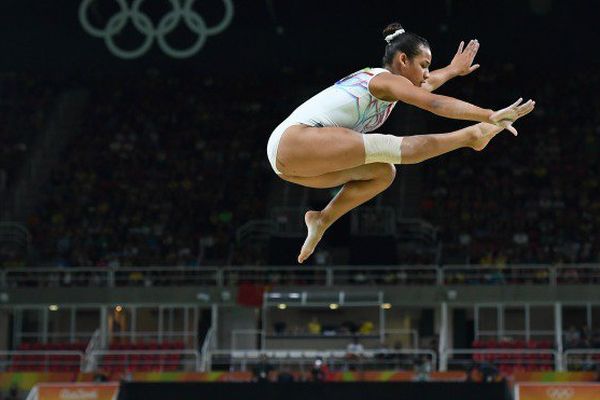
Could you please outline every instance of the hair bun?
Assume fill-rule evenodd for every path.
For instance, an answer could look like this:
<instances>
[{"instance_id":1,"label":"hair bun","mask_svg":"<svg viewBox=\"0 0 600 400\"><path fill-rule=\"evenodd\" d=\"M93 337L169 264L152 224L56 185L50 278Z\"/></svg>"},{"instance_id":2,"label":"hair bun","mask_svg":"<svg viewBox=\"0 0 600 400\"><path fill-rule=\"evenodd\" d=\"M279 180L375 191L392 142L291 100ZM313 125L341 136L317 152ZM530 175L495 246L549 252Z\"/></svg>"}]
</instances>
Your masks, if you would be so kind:
<instances>
[{"instance_id":1,"label":"hair bun","mask_svg":"<svg viewBox=\"0 0 600 400\"><path fill-rule=\"evenodd\" d=\"M400 23L393 23L391 24L390 24L385 28L383 32L384 36L384 40L388 43L388 45L398 36L404 33L405 33L405 31Z\"/></svg>"},{"instance_id":2,"label":"hair bun","mask_svg":"<svg viewBox=\"0 0 600 400\"><path fill-rule=\"evenodd\" d=\"M383 31L383 35L384 39L388 36L395 33L397 31L403 29L402 25L401 24L397 22L393 22L385 27Z\"/></svg>"}]
</instances>

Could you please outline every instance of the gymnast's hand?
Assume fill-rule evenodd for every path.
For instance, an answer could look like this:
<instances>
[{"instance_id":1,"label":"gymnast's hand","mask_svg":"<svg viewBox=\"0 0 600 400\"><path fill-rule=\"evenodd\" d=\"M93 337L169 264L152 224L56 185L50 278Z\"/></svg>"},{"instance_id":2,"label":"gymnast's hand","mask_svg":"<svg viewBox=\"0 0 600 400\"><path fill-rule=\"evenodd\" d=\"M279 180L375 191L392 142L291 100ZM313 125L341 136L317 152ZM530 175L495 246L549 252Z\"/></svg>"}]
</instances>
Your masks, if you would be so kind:
<instances>
[{"instance_id":1,"label":"gymnast's hand","mask_svg":"<svg viewBox=\"0 0 600 400\"><path fill-rule=\"evenodd\" d=\"M503 109L494 112L489 118L490 122L496 125L504 128L508 130L516 136L518 133L516 129L512 125L515 121L533 111L536 102L530 99L530 100L523 104L520 103L524 100L520 97L515 103Z\"/></svg>"},{"instance_id":2,"label":"gymnast's hand","mask_svg":"<svg viewBox=\"0 0 600 400\"><path fill-rule=\"evenodd\" d=\"M464 41L461 41L457 51L450 64L450 66L455 73L460 76L464 76L469 74L479 68L481 66L478 64L472 65L474 59L480 46L478 41L476 40L471 40L463 51Z\"/></svg>"}]
</instances>

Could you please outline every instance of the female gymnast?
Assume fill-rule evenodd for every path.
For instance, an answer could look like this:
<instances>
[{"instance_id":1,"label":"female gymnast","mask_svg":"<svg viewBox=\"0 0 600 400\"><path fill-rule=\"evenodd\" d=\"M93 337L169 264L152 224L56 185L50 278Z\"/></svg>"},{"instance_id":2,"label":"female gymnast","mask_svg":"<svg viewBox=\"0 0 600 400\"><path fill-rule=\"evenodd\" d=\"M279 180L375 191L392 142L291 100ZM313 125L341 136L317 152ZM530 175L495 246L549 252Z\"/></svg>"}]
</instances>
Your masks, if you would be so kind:
<instances>
[{"instance_id":1,"label":"female gymnast","mask_svg":"<svg viewBox=\"0 0 600 400\"><path fill-rule=\"evenodd\" d=\"M278 176L287 181L311 188L330 188L344 186L322 211L308 211L305 216L308 234L298 256L298 262L303 263L312 253L326 230L340 217L389 187L395 176L395 164L414 164L463 147L470 147L480 152L496 134L505 129L517 135L513 123L533 110L535 102L531 100L521 105L522 99L507 107L496 111L479 107L461 100L430 93L453 77L468 75L480 66L472 64L479 47L478 40L472 40L465 46L462 41L449 66L430 72L432 56L428 41L414 33L406 32L398 22L387 26L383 32L387 44L383 60L384 68L366 68L347 76L303 103L272 132L267 145L267 153L270 164ZM448 133L407 136L402 137L375 133L365 134L379 128L385 121L398 101L406 103L448 118L480 122L474 125Z\"/></svg>"}]
</instances>

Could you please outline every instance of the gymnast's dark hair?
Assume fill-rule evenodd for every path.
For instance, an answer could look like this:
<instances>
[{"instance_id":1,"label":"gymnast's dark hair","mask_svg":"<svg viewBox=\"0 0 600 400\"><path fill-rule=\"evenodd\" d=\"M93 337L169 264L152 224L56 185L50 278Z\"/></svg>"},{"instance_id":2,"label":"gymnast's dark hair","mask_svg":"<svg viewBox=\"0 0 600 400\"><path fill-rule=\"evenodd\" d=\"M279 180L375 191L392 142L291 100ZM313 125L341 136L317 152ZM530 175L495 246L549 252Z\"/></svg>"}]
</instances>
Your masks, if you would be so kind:
<instances>
[{"instance_id":1,"label":"gymnast's dark hair","mask_svg":"<svg viewBox=\"0 0 600 400\"><path fill-rule=\"evenodd\" d=\"M387 65L391 65L396 52L403 52L411 59L420 53L420 45L430 49L429 42L424 38L416 34L409 32L405 32L398 35L391 40L386 46L382 62L384 66ZM383 35L384 39L398 30L403 29L400 23L395 22L388 25L383 31Z\"/></svg>"}]
</instances>

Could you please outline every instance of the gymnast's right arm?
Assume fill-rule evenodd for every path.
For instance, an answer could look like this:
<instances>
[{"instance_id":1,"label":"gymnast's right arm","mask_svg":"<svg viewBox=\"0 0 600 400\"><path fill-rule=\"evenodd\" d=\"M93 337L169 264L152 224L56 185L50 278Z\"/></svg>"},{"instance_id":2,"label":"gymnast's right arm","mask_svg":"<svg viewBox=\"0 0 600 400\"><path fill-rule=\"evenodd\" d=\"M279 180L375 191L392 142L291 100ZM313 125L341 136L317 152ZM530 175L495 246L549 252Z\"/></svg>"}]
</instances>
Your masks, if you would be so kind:
<instances>
[{"instance_id":1,"label":"gymnast's right arm","mask_svg":"<svg viewBox=\"0 0 600 400\"><path fill-rule=\"evenodd\" d=\"M378 98L389 101L401 101L447 118L473 121L494 123L490 118L494 112L492 109L485 109L461 100L446 96L434 94L420 87L415 86L406 78L402 76L385 73L381 73L372 79L369 86L372 93Z\"/></svg>"}]
</instances>

